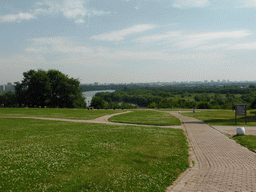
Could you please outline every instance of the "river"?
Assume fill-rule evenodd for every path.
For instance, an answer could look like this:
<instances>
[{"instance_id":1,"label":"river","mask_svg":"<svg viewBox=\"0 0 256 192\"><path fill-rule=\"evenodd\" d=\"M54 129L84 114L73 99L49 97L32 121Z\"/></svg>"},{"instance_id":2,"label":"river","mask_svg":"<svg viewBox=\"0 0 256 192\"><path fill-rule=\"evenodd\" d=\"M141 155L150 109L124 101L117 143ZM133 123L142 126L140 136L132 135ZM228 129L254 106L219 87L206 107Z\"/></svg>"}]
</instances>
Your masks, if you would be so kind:
<instances>
[{"instance_id":1,"label":"river","mask_svg":"<svg viewBox=\"0 0 256 192\"><path fill-rule=\"evenodd\" d=\"M92 98L96 93L101 92L115 92L115 90L95 90L93 91L89 91L83 92L83 96L87 97L86 98L86 103L88 107L91 103Z\"/></svg>"}]
</instances>

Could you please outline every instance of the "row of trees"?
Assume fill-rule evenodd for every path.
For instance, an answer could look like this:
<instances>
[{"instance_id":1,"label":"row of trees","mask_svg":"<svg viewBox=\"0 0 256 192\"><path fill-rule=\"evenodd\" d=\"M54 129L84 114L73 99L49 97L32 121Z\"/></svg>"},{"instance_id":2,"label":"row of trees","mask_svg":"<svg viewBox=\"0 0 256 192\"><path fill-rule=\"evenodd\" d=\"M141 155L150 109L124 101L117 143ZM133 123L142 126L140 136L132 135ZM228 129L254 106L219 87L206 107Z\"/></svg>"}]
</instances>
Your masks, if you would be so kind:
<instances>
[{"instance_id":1,"label":"row of trees","mask_svg":"<svg viewBox=\"0 0 256 192\"><path fill-rule=\"evenodd\" d=\"M133 109L137 108L137 106L130 104L122 102L123 103L114 102L109 98L108 97L107 102L102 99L104 98L95 96L92 98L91 105L92 106L96 109Z\"/></svg>"},{"instance_id":2,"label":"row of trees","mask_svg":"<svg viewBox=\"0 0 256 192\"><path fill-rule=\"evenodd\" d=\"M114 102L118 102L131 103L138 105L139 107L160 108L169 108L173 107L184 108L204 108L208 109L212 108L219 109L233 109L236 103L244 103L248 104L248 107L254 108L254 104L253 106L252 103L256 98L256 92L252 92L248 94L228 94L230 93L225 94L207 93L198 93L180 92L175 88L174 92L170 92L174 89L170 88L170 89L161 88L150 88L146 89L126 89L121 91L117 91L112 93L105 92L97 93L96 96L100 97L107 101L110 99ZM199 90L197 87L194 91Z\"/></svg>"},{"instance_id":3,"label":"row of trees","mask_svg":"<svg viewBox=\"0 0 256 192\"><path fill-rule=\"evenodd\" d=\"M80 83L78 79L70 78L66 75L57 70L50 70L46 71L42 70L32 70L23 73L24 78L21 83L17 82L15 88L15 92L6 92L0 96L0 103L4 103L6 107L35 106L62 107L70 108L79 107L86 107L85 97L82 95L82 91L79 87Z\"/></svg>"}]
</instances>

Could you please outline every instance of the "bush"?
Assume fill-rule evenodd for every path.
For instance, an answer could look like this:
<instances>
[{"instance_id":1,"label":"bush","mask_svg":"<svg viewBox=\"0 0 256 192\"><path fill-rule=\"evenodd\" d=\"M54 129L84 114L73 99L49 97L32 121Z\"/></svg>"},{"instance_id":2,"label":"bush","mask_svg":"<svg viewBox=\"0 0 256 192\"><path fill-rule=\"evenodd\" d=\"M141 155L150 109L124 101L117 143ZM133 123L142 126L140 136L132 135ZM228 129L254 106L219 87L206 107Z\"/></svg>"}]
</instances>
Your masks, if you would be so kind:
<instances>
[{"instance_id":1,"label":"bush","mask_svg":"<svg viewBox=\"0 0 256 192\"><path fill-rule=\"evenodd\" d=\"M213 107L207 102L200 102L197 106L198 109L210 109Z\"/></svg>"}]
</instances>

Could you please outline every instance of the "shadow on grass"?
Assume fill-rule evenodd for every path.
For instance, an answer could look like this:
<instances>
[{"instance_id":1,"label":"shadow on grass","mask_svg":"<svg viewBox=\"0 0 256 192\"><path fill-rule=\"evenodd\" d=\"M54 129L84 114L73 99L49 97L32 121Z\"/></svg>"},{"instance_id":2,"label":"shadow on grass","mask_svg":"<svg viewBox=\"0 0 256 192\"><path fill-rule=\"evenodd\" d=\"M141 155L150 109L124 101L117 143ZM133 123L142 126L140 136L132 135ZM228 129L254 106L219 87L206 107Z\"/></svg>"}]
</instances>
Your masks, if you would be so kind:
<instances>
[{"instance_id":1,"label":"shadow on grass","mask_svg":"<svg viewBox=\"0 0 256 192\"><path fill-rule=\"evenodd\" d=\"M245 124L245 117L239 117L237 120L237 124L235 122L235 118L231 119L213 119L205 120L204 122L208 124L216 124L231 125L243 124ZM256 117L254 116L247 116L247 123L252 123L256 125Z\"/></svg>"},{"instance_id":2,"label":"shadow on grass","mask_svg":"<svg viewBox=\"0 0 256 192\"><path fill-rule=\"evenodd\" d=\"M205 124L205 122L195 122L191 121L193 122L186 122L184 123L195 124Z\"/></svg>"}]
</instances>

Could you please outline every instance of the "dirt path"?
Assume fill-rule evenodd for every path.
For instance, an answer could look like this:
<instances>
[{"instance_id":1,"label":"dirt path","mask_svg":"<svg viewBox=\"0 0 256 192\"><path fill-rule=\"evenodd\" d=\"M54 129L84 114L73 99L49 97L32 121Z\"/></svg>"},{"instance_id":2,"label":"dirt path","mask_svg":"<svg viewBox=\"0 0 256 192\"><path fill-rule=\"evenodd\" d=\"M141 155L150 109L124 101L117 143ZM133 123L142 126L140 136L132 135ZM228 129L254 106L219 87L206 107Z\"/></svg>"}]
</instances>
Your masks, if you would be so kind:
<instances>
[{"instance_id":1,"label":"dirt path","mask_svg":"<svg viewBox=\"0 0 256 192\"><path fill-rule=\"evenodd\" d=\"M69 119L55 118L37 117L0 117L1 118L17 118L34 119L44 120L61 121L72 122L89 123L95 123L104 124L121 125L130 125L137 126L154 127L171 128L177 129L181 129L184 127L180 126L167 126L149 125L136 124L120 123L112 122L108 121L108 119L116 115L118 115L133 112L131 111L127 111L125 112L117 113L109 115L102 116L98 118L91 120L81 120Z\"/></svg>"},{"instance_id":2,"label":"dirt path","mask_svg":"<svg viewBox=\"0 0 256 192\"><path fill-rule=\"evenodd\" d=\"M218 131L201 121L190 117L183 116L177 112L169 112L178 118L182 121L188 137L190 145L193 151L190 151L192 155L190 158L194 163L194 165L179 177L172 186L168 187L167 191L212 191L256 191L256 154L241 146Z\"/></svg>"}]
</instances>

